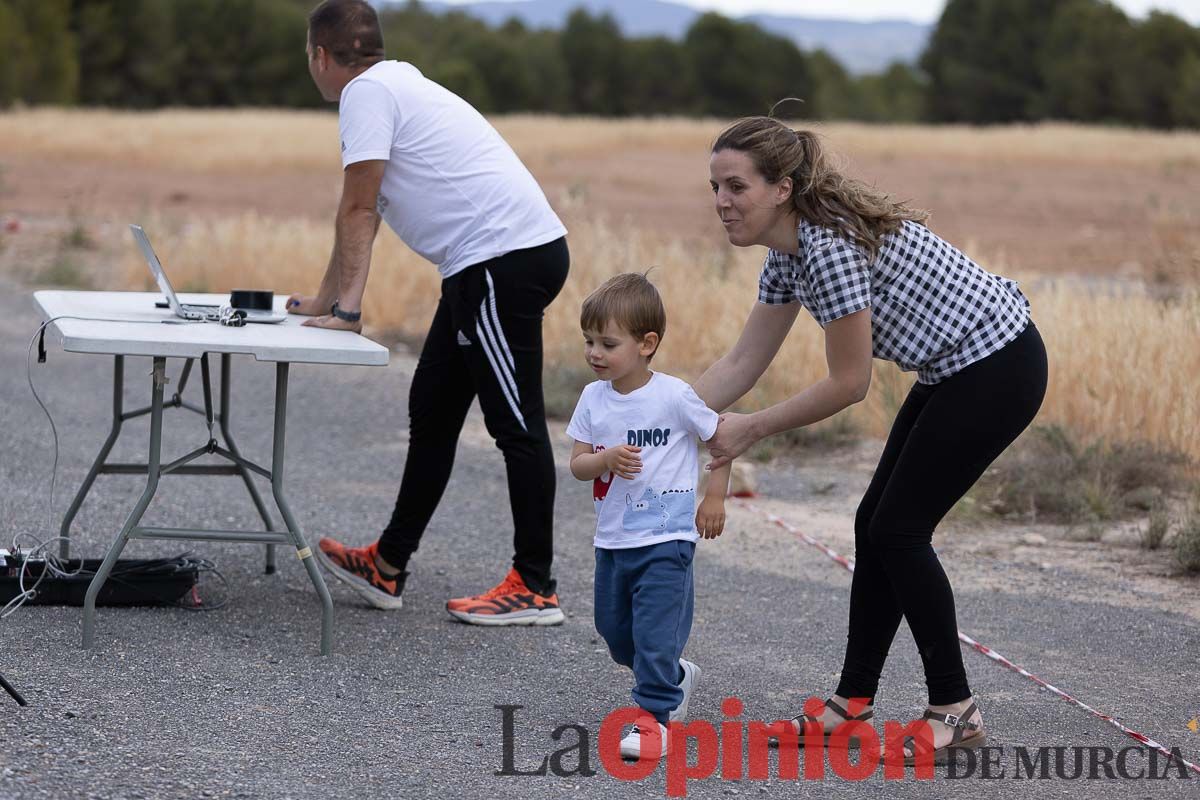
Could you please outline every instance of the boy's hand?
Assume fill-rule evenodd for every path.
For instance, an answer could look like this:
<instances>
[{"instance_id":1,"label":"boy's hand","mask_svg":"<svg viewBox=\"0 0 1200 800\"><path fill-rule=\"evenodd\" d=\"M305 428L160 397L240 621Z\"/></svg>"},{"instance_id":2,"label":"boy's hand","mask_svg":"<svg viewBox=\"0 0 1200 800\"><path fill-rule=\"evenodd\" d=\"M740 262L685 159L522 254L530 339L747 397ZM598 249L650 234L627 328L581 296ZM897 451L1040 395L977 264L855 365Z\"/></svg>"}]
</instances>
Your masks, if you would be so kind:
<instances>
[{"instance_id":1,"label":"boy's hand","mask_svg":"<svg viewBox=\"0 0 1200 800\"><path fill-rule=\"evenodd\" d=\"M628 480L633 479L635 475L641 471L640 447L628 445L621 445L603 450L604 463L608 471Z\"/></svg>"},{"instance_id":2,"label":"boy's hand","mask_svg":"<svg viewBox=\"0 0 1200 800\"><path fill-rule=\"evenodd\" d=\"M702 501L696 515L696 528L703 539L715 539L721 535L725 522L725 511L723 498L719 497L706 496Z\"/></svg>"}]
</instances>

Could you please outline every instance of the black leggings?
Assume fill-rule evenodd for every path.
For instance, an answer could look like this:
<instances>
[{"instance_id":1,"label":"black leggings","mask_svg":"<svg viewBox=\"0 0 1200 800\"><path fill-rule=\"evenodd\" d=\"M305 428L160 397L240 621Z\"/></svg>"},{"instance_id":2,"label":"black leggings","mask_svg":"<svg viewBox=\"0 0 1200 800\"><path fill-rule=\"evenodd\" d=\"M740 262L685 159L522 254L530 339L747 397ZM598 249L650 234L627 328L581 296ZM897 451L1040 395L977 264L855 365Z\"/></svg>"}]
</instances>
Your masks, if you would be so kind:
<instances>
[{"instance_id":1,"label":"black leggings","mask_svg":"<svg viewBox=\"0 0 1200 800\"><path fill-rule=\"evenodd\" d=\"M545 417L542 386L542 322L545 309L564 286L570 263L565 238L541 246L512 252L468 268L442 281L442 293L411 383L409 401L410 435L406 463L393 515L379 542L379 554L391 565L403 569L416 549L449 481L460 431L473 400L478 396L486 427L504 456L514 527L514 565L530 589L545 594L552 593L553 525L556 473Z\"/></svg>"},{"instance_id":2,"label":"black leggings","mask_svg":"<svg viewBox=\"0 0 1200 800\"><path fill-rule=\"evenodd\" d=\"M837 693L844 697L874 699L882 669L902 617L907 619L922 659L931 706L953 704L971 696L961 655L952 589L931 544L933 532L940 520L1035 417L1048 385L1045 347L1032 321L1017 338L998 351L934 385L915 384L896 417L877 468L858 509L855 522L856 563L852 581L847 649Z\"/></svg>"}]
</instances>

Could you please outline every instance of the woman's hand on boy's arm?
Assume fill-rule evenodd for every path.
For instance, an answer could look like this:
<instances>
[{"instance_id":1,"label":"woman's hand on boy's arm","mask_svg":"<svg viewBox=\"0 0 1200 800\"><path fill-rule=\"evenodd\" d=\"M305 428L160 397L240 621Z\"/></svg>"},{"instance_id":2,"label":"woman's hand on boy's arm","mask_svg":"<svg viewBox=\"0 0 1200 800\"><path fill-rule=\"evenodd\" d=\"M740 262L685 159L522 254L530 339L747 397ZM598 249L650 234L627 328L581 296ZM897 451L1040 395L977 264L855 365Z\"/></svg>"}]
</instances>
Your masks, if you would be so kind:
<instances>
[{"instance_id":1,"label":"woman's hand on boy's arm","mask_svg":"<svg viewBox=\"0 0 1200 800\"><path fill-rule=\"evenodd\" d=\"M730 463L763 437L763 433L758 428L757 421L759 414L742 414L730 412L720 415L717 431L706 442L711 459L705 468L711 471L728 467Z\"/></svg>"}]
</instances>

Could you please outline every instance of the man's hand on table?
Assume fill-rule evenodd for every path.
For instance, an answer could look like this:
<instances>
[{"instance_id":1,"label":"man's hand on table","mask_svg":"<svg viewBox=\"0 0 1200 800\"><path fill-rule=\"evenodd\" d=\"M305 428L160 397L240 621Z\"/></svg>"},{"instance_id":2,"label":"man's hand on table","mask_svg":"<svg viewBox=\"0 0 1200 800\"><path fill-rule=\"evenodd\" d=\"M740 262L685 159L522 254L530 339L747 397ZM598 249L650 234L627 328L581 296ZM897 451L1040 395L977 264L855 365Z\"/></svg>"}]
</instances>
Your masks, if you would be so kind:
<instances>
[{"instance_id":1,"label":"man's hand on table","mask_svg":"<svg viewBox=\"0 0 1200 800\"><path fill-rule=\"evenodd\" d=\"M293 293L287 301L286 306L287 313L310 316L328 315L332 306L332 301L325 301L317 296L306 296L299 293Z\"/></svg>"},{"instance_id":2,"label":"man's hand on table","mask_svg":"<svg viewBox=\"0 0 1200 800\"><path fill-rule=\"evenodd\" d=\"M315 316L303 322L303 326L317 327L334 330L343 330L361 333L362 329L362 325L361 321L349 322L333 316L329 314L319 316Z\"/></svg>"}]
</instances>

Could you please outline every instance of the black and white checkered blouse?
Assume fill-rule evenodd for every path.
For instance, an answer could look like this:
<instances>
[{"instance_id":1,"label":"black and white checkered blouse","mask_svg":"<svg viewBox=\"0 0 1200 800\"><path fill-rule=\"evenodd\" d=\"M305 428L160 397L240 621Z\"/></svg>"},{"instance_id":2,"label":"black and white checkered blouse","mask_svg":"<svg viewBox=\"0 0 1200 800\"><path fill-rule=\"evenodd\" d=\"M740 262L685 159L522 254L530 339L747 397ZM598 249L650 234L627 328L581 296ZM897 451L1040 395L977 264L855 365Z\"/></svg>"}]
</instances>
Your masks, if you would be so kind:
<instances>
[{"instance_id":1,"label":"black and white checkered blouse","mask_svg":"<svg viewBox=\"0 0 1200 800\"><path fill-rule=\"evenodd\" d=\"M936 384L970 364L1000 350L1022 332L1030 319L1029 303L1014 281L991 274L921 224L906 220L900 230L886 236L874 264L868 265L864 251L833 230L801 221L798 229L799 256L769 250L760 278L759 301L770 305L799 301L822 327L839 318L870 307L874 357L895 362L905 371L916 371L919 383Z\"/></svg>"}]
</instances>

